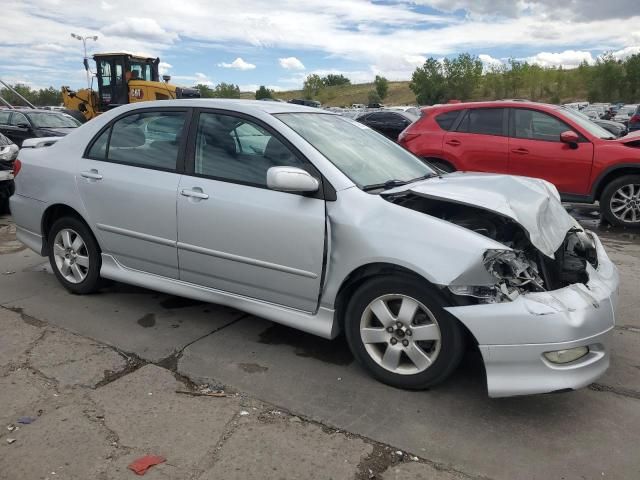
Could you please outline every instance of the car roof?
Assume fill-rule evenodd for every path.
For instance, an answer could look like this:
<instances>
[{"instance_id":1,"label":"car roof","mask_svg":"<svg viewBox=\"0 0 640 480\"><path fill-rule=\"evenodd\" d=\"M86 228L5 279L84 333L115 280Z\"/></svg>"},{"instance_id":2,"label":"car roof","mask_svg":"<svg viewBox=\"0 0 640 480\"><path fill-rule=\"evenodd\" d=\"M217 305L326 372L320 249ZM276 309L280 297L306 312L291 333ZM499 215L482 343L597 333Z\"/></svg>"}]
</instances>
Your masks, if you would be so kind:
<instances>
[{"instance_id":1,"label":"car roof","mask_svg":"<svg viewBox=\"0 0 640 480\"><path fill-rule=\"evenodd\" d=\"M130 104L126 107L129 111L138 108L147 108L167 106L176 107L181 107L219 108L248 113L259 111L269 114L290 113L319 113L331 115L335 115L334 113L313 107L281 102L271 102L255 100L233 99L219 99L198 98L194 99L181 99L140 102L134 104Z\"/></svg>"},{"instance_id":2,"label":"car roof","mask_svg":"<svg viewBox=\"0 0 640 480\"><path fill-rule=\"evenodd\" d=\"M13 112L17 112L25 114L34 113L60 114L65 112L43 109L22 108L18 107L20 108L6 109Z\"/></svg>"},{"instance_id":3,"label":"car roof","mask_svg":"<svg viewBox=\"0 0 640 480\"><path fill-rule=\"evenodd\" d=\"M534 107L543 110L557 109L562 107L557 105L535 102L527 100L496 100L492 101L465 102L446 104L441 104L424 107L420 110L427 112L433 109L437 109L438 111L455 110L460 110L474 108L506 108L510 107L515 108L519 108Z\"/></svg>"}]
</instances>

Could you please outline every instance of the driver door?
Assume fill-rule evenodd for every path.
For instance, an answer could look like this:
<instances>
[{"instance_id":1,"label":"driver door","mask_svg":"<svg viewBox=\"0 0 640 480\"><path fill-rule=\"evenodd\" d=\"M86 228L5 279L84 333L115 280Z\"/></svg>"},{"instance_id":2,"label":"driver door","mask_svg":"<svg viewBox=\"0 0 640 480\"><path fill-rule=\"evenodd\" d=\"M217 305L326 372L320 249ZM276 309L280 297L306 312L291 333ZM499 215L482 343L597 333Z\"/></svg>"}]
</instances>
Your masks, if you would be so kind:
<instances>
[{"instance_id":1,"label":"driver door","mask_svg":"<svg viewBox=\"0 0 640 480\"><path fill-rule=\"evenodd\" d=\"M291 166L305 169L321 180L319 173L275 132L258 121L224 112L203 110L199 115L195 132L190 141L192 153L186 173L180 180L177 210L178 216L178 255L181 280L239 295L310 312L317 310L325 250L325 203L321 193L309 195L276 191L267 188L266 175L269 168L275 166Z\"/></svg>"}]
</instances>

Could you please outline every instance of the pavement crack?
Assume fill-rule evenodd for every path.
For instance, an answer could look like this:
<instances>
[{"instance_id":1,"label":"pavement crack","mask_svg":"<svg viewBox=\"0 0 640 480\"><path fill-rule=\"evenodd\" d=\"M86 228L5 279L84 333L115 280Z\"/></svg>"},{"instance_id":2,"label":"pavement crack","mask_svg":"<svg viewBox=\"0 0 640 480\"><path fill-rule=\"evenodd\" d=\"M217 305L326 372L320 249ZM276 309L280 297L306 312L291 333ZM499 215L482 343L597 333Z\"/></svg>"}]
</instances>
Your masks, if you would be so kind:
<instances>
[{"instance_id":1,"label":"pavement crack","mask_svg":"<svg viewBox=\"0 0 640 480\"><path fill-rule=\"evenodd\" d=\"M593 391L614 393L615 394L621 396L640 400L640 392L633 390L621 387L615 387L598 383L592 383L588 388Z\"/></svg>"},{"instance_id":2,"label":"pavement crack","mask_svg":"<svg viewBox=\"0 0 640 480\"><path fill-rule=\"evenodd\" d=\"M40 328L47 326L47 322L44 321L31 316L24 313L23 309L19 307L11 307L2 305L2 308L9 310L20 315L22 320L26 323L32 326Z\"/></svg>"},{"instance_id":3,"label":"pavement crack","mask_svg":"<svg viewBox=\"0 0 640 480\"><path fill-rule=\"evenodd\" d=\"M640 328L634 326L628 325L617 325L613 328L616 330L627 331L640 334Z\"/></svg>"}]
</instances>

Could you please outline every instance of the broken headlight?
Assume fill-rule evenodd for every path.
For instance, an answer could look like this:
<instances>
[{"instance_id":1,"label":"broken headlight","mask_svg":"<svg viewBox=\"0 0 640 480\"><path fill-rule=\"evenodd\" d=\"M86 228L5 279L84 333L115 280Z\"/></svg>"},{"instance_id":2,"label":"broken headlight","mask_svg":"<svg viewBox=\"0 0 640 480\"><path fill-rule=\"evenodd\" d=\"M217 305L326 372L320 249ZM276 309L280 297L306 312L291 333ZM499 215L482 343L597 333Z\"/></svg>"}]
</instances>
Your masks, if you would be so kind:
<instances>
[{"instance_id":1,"label":"broken headlight","mask_svg":"<svg viewBox=\"0 0 640 480\"><path fill-rule=\"evenodd\" d=\"M473 297L485 303L490 303L513 300L523 293L529 291L544 291L543 281L539 273L537 263L529 259L523 251L509 250L491 250L486 251L483 257L483 264L487 271L495 280L495 284L486 286L449 286L450 291L454 294Z\"/></svg>"}]
</instances>

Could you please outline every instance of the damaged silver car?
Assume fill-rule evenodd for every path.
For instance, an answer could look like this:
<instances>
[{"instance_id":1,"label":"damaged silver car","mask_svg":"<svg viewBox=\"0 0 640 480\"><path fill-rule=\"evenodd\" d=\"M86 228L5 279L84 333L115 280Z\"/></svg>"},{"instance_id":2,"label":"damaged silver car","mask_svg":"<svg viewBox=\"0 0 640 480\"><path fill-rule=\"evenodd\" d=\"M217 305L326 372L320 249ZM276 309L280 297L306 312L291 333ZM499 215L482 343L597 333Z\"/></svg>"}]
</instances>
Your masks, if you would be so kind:
<instances>
[{"instance_id":1,"label":"damaged silver car","mask_svg":"<svg viewBox=\"0 0 640 480\"><path fill-rule=\"evenodd\" d=\"M10 199L20 241L48 258L58 279L72 293L90 293L99 288L102 277L191 298L227 305L329 339L344 332L355 357L374 377L387 384L406 389L424 389L441 383L455 370L467 346L476 344L484 360L489 396L506 396L560 391L584 387L603 374L609 364L608 341L613 327L619 277L596 235L581 228L563 209L556 188L543 180L490 174L457 173L441 176L406 150L354 120L311 108L273 102L196 99L134 104L111 110L47 147L22 150L16 171L16 194Z\"/></svg>"}]
</instances>

